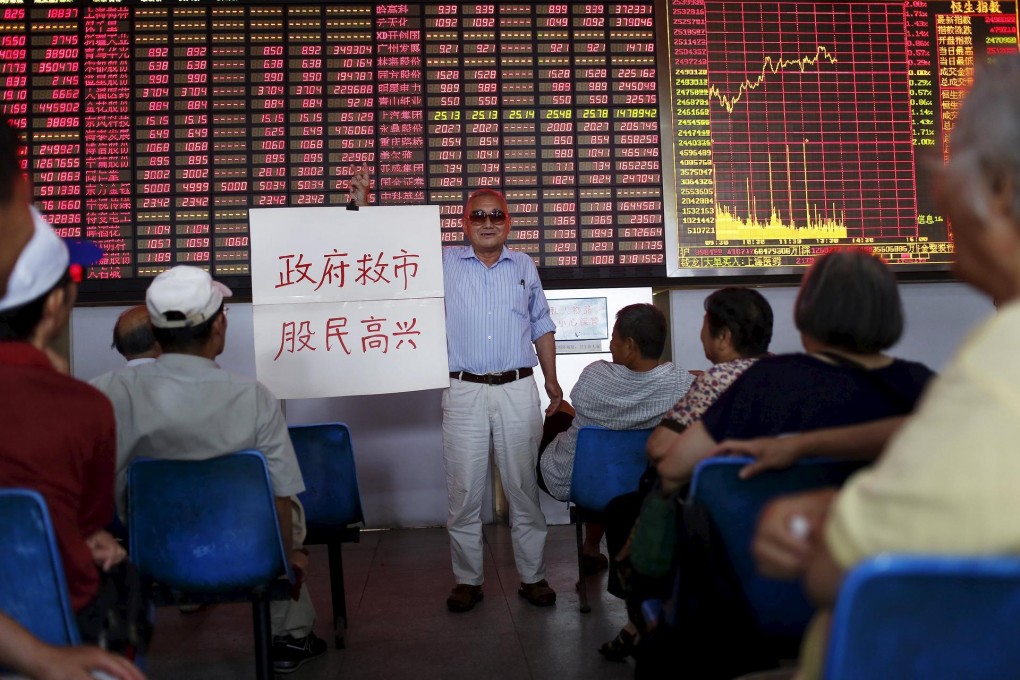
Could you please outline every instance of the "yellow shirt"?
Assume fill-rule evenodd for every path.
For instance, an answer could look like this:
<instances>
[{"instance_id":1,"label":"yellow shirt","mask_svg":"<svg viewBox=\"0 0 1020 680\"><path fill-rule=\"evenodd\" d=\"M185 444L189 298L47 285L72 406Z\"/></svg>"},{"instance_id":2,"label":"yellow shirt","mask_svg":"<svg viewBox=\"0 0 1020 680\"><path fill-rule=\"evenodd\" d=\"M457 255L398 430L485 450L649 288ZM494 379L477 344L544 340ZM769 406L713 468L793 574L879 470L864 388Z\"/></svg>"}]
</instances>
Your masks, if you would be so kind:
<instances>
[{"instance_id":1,"label":"yellow shirt","mask_svg":"<svg viewBox=\"0 0 1020 680\"><path fill-rule=\"evenodd\" d=\"M844 487L830 512L825 537L834 560L846 571L867 557L886 552L968 555L1020 553L1020 450L1020 303L1013 302L971 334L947 370L931 384L916 413L891 442L876 465L855 475ZM821 678L827 634L818 620L805 638L800 668L804 678Z\"/></svg>"}]
</instances>

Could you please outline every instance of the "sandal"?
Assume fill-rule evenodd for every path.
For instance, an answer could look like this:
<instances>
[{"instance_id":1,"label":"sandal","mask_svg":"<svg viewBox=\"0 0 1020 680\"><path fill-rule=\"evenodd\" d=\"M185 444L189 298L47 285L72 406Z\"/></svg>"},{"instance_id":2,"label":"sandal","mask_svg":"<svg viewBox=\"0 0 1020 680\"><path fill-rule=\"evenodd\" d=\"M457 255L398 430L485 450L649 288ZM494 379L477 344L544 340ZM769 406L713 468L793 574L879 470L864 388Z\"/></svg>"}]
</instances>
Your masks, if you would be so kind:
<instances>
[{"instance_id":1,"label":"sandal","mask_svg":"<svg viewBox=\"0 0 1020 680\"><path fill-rule=\"evenodd\" d=\"M608 568L609 564L607 556L601 553L596 555L582 555L581 562L581 570L584 575L594 575Z\"/></svg>"},{"instance_id":2,"label":"sandal","mask_svg":"<svg viewBox=\"0 0 1020 680\"><path fill-rule=\"evenodd\" d=\"M477 585L457 584L451 593L446 602L448 610L452 612L459 613L470 611L484 597L481 585Z\"/></svg>"},{"instance_id":3,"label":"sandal","mask_svg":"<svg viewBox=\"0 0 1020 680\"><path fill-rule=\"evenodd\" d=\"M543 579L537 582L529 584L521 583L518 593L521 597L525 598L530 604L540 607L550 606L554 604L556 600L556 593L549 586L546 580Z\"/></svg>"},{"instance_id":4,"label":"sandal","mask_svg":"<svg viewBox=\"0 0 1020 680\"><path fill-rule=\"evenodd\" d=\"M617 636L612 640L601 645L598 652L609 661L620 662L625 661L627 657L634 656L637 647L638 635L630 632L625 629L621 629Z\"/></svg>"}]
</instances>

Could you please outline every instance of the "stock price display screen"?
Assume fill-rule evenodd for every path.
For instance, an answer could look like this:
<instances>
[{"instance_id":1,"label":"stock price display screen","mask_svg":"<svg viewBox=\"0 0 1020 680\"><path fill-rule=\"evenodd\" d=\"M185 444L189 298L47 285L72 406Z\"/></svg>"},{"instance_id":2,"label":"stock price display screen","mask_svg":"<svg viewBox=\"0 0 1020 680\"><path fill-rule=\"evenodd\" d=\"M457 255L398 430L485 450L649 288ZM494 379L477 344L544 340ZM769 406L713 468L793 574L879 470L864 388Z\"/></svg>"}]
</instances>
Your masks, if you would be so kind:
<instances>
[{"instance_id":1,"label":"stock price display screen","mask_svg":"<svg viewBox=\"0 0 1020 680\"><path fill-rule=\"evenodd\" d=\"M929 168L948 157L948 137L976 65L1017 51L1016 3L980 1L929 2L925 0L840 3L671 0L669 9L675 173L675 208L678 219L678 273L802 267L833 247L857 246L870 249L904 269L945 268L953 256L953 232L933 201Z\"/></svg>"},{"instance_id":2,"label":"stock price display screen","mask_svg":"<svg viewBox=\"0 0 1020 680\"><path fill-rule=\"evenodd\" d=\"M902 269L945 269L953 255L953 232L932 201L928 167L947 157L946 140L977 64L1018 50L1015 2L910 0L843 3L685 0L541 3L335 3L142 0L102 2L34 1L0 4L0 107L25 133L38 207L65 236L95 239L107 252L84 289L101 291L115 280L142 281L175 264L194 264L242 282L249 275L249 207L345 205L350 173L367 166L378 203L439 204L444 242L461 242L460 211L470 190L488 185L505 191L515 221L509 245L531 255L547 279L648 277L793 272L833 247L868 247Z\"/></svg>"},{"instance_id":3,"label":"stock price display screen","mask_svg":"<svg viewBox=\"0 0 1020 680\"><path fill-rule=\"evenodd\" d=\"M144 279L178 263L207 267L220 276L249 274L249 207L345 205L349 175L362 165L369 169L377 202L441 205L443 240L461 242L461 207L472 189L489 185L504 190L515 222L509 246L530 254L546 274L609 267L646 275L664 273L664 209L655 12L651 2L535 3L408 3L374 4L289 2L64 2L56 1L0 5L0 107L25 131L38 206L63 235L96 240L108 254L89 274L90 279Z\"/></svg>"}]
</instances>

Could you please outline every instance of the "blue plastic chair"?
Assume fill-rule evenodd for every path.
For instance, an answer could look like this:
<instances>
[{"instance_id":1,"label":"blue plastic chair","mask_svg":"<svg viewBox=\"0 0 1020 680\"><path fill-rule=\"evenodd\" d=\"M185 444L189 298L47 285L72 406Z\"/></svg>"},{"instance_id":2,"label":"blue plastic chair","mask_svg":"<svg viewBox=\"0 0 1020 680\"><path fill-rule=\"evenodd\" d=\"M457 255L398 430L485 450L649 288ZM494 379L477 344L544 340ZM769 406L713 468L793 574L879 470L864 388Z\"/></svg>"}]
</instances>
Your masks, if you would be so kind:
<instances>
[{"instance_id":1,"label":"blue plastic chair","mask_svg":"<svg viewBox=\"0 0 1020 680\"><path fill-rule=\"evenodd\" d=\"M272 679L269 600L286 598L294 581L282 543L273 494L264 457L259 452L250 450L199 461L139 459L131 464L128 474L128 526L132 559L139 569L157 582L156 603L252 601L256 654L256 677L260 680Z\"/></svg>"},{"instance_id":2,"label":"blue plastic chair","mask_svg":"<svg viewBox=\"0 0 1020 680\"><path fill-rule=\"evenodd\" d=\"M359 542L360 528L352 525L364 521L349 427L342 423L325 423L312 425L290 426L289 431L307 491L298 496L304 507L308 529L305 544L326 544L328 551L335 643L337 649L343 649L347 615L341 545L345 542Z\"/></svg>"},{"instance_id":3,"label":"blue plastic chair","mask_svg":"<svg viewBox=\"0 0 1020 680\"><path fill-rule=\"evenodd\" d=\"M68 597L67 584L47 507L43 497L36 491L20 489L0 489L0 545L4 545L4 559L0 561L0 609L40 640L56 646L75 645L80 643L78 627Z\"/></svg>"},{"instance_id":4,"label":"blue plastic chair","mask_svg":"<svg viewBox=\"0 0 1020 680\"><path fill-rule=\"evenodd\" d=\"M848 476L864 465L858 461L811 459L803 460L785 470L765 472L747 480L738 478L739 470L753 460L745 457L724 457L705 460L696 467L689 494L689 504L704 504L716 528L760 630L780 644L795 649L814 611L814 607L808 602L799 582L770 579L759 575L750 551L758 517L766 504L777 497L824 487L841 486Z\"/></svg>"},{"instance_id":5,"label":"blue plastic chair","mask_svg":"<svg viewBox=\"0 0 1020 680\"><path fill-rule=\"evenodd\" d=\"M575 523L578 561L578 588L581 613L587 613L591 611L588 601L587 590L583 572L583 524L587 517L604 511L608 503L618 496L637 491L640 479L648 465L646 446L652 429L627 430L614 430L591 426L584 426L579 429L575 453L569 501L573 504L570 511L571 521Z\"/></svg>"},{"instance_id":6,"label":"blue plastic chair","mask_svg":"<svg viewBox=\"0 0 1020 680\"><path fill-rule=\"evenodd\" d=\"M997 680L1020 677L1020 647L1015 639L1020 621L1020 557L963 557L884 555L866 560L852 570L840 590L832 622L824 677L828 680L872 680L876 678L895 678L899 680Z\"/></svg>"}]
</instances>

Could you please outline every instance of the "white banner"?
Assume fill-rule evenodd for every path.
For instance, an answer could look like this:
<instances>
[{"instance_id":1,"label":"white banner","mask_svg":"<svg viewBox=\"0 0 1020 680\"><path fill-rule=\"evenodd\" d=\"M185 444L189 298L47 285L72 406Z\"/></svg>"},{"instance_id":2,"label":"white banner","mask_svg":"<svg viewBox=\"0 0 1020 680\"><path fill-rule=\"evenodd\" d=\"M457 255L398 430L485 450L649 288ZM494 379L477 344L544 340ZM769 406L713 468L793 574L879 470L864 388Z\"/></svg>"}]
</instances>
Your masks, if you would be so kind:
<instances>
[{"instance_id":1,"label":"white banner","mask_svg":"<svg viewBox=\"0 0 1020 680\"><path fill-rule=\"evenodd\" d=\"M363 395L441 388L449 385L445 324L439 211L437 206L392 206L349 211L344 208L296 208L254 209L250 211L252 266L253 318L257 377L280 398L289 399Z\"/></svg>"},{"instance_id":2,"label":"white banner","mask_svg":"<svg viewBox=\"0 0 1020 680\"><path fill-rule=\"evenodd\" d=\"M342 207L306 207L249 209L253 304L266 304L437 297L443 297L442 265L439 206L373 206L353 212Z\"/></svg>"}]
</instances>

